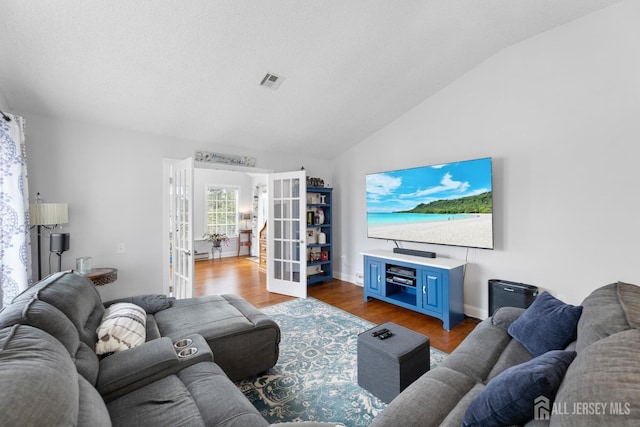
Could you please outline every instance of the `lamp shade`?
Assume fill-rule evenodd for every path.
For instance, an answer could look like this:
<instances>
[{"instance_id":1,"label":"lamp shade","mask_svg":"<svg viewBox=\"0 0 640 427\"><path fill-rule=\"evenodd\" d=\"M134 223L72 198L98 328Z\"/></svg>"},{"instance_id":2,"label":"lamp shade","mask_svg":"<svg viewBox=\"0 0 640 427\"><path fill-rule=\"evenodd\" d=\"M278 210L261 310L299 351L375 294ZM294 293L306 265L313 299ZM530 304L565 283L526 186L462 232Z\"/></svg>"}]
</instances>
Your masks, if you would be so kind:
<instances>
[{"instance_id":1,"label":"lamp shade","mask_svg":"<svg viewBox=\"0 0 640 427\"><path fill-rule=\"evenodd\" d=\"M249 220L251 217L250 212L242 212L240 215L242 220Z\"/></svg>"},{"instance_id":2,"label":"lamp shade","mask_svg":"<svg viewBox=\"0 0 640 427\"><path fill-rule=\"evenodd\" d=\"M63 224L68 222L68 208L66 203L32 203L30 206L30 221L31 225L48 225Z\"/></svg>"}]
</instances>

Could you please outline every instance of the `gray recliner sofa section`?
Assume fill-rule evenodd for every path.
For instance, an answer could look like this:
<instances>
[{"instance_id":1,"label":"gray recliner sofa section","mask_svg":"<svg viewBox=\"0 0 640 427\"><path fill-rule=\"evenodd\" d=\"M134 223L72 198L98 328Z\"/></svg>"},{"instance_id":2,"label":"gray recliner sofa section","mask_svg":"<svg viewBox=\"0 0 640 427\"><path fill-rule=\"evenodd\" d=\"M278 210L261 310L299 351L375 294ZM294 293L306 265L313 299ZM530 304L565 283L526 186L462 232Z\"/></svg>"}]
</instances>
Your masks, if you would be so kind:
<instances>
[{"instance_id":1,"label":"gray recliner sofa section","mask_svg":"<svg viewBox=\"0 0 640 427\"><path fill-rule=\"evenodd\" d=\"M216 364L211 361L211 354L185 362L178 359L168 338L155 341L150 348L118 358L100 362L86 358L88 353L82 352L74 359L70 354L78 340L67 326L60 327L60 332L66 330L59 340L44 331L31 326L18 324L0 330L0 411L3 425L20 426L243 426L263 427L269 425ZM110 392L110 398L100 395L101 390Z\"/></svg>"},{"instance_id":2,"label":"gray recliner sofa section","mask_svg":"<svg viewBox=\"0 0 640 427\"><path fill-rule=\"evenodd\" d=\"M96 330L100 323L106 306L116 302L132 302L140 305L147 311L146 340L150 341L162 337L168 337L175 341L189 334L198 334L204 337L214 353L216 362L233 381L264 372L276 364L279 354L280 332L279 326L274 321L237 295L217 295L179 300L164 305L151 295L119 299L103 303L93 284L82 275L68 271L52 275L36 284L14 299L13 304L21 304L27 302L37 293L37 298L59 309L69 318L80 333L81 340L91 347L97 340Z\"/></svg>"},{"instance_id":3,"label":"gray recliner sofa section","mask_svg":"<svg viewBox=\"0 0 640 427\"><path fill-rule=\"evenodd\" d=\"M179 339L190 338L197 353L183 358L179 357L172 337L152 336L142 345L101 358L93 350L97 341L96 329L104 311L97 292L86 278L71 272L54 275L28 289L0 312L0 411L3 425L149 426L219 426L266 427L268 423L245 397L214 360L215 356L205 338L186 329L187 320L183 321ZM163 321L152 321L149 328L161 330ZM259 322L265 322L261 314L255 313ZM320 423L294 423L310 425L328 425Z\"/></svg>"},{"instance_id":4,"label":"gray recliner sofa section","mask_svg":"<svg viewBox=\"0 0 640 427\"><path fill-rule=\"evenodd\" d=\"M619 282L604 286L592 292L582 303L582 313L577 325L577 338L565 350L575 350L577 355L566 372L555 397L555 406L549 409L549 419L531 419L524 424L529 427L550 426L600 427L605 425L634 426L640 425L640 318L640 287ZM426 373L396 397L372 423L370 427L397 427L460 426L466 411L474 398L478 396L490 381L509 368L532 360L533 356L525 347L508 333L508 327L525 311L517 308L505 307L498 310L493 317L483 320L446 360L435 369Z\"/></svg>"}]
</instances>

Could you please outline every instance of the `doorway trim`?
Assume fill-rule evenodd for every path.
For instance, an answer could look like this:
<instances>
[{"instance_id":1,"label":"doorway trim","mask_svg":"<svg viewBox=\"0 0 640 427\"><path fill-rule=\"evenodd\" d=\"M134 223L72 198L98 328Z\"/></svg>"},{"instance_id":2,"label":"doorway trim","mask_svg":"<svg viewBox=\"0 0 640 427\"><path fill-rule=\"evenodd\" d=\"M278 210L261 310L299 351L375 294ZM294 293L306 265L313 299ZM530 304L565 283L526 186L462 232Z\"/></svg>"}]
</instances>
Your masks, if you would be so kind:
<instances>
[{"instance_id":1,"label":"doorway trim","mask_svg":"<svg viewBox=\"0 0 640 427\"><path fill-rule=\"evenodd\" d=\"M162 202L162 252L163 256L162 267L163 293L169 296L171 287L170 270L171 266L170 257L167 252L170 247L169 236L169 202L169 189L170 169L172 165L184 159L162 158L163 167L162 188L163 199ZM232 172L263 174L269 175L275 173L274 169L257 168L205 162L194 161L194 169L209 169Z\"/></svg>"}]
</instances>

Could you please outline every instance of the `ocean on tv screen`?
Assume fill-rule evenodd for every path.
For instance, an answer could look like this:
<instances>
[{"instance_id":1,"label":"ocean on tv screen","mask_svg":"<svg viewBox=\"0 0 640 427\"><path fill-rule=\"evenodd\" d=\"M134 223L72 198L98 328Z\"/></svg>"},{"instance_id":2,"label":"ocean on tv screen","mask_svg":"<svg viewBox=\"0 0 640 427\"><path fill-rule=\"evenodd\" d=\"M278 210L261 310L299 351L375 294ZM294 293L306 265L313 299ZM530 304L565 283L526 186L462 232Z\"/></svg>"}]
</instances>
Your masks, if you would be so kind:
<instances>
[{"instance_id":1,"label":"ocean on tv screen","mask_svg":"<svg viewBox=\"0 0 640 427\"><path fill-rule=\"evenodd\" d=\"M492 175L491 158L480 159L369 174L366 178L367 192L367 225L368 237L395 240L484 248L493 249L492 192Z\"/></svg>"}]
</instances>

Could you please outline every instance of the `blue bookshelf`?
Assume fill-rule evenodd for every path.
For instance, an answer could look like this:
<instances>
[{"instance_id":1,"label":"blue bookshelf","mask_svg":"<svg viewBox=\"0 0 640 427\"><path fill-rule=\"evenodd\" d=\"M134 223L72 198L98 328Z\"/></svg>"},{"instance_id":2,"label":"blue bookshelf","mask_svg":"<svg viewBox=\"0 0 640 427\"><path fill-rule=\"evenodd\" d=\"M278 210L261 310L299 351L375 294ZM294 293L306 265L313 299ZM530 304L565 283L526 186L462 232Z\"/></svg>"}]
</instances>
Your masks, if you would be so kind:
<instances>
[{"instance_id":1,"label":"blue bookshelf","mask_svg":"<svg viewBox=\"0 0 640 427\"><path fill-rule=\"evenodd\" d=\"M306 244L307 267L307 284L312 284L333 279L332 218L332 188L318 187L307 187L307 229Z\"/></svg>"}]
</instances>

